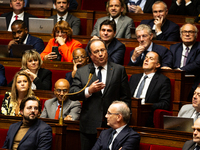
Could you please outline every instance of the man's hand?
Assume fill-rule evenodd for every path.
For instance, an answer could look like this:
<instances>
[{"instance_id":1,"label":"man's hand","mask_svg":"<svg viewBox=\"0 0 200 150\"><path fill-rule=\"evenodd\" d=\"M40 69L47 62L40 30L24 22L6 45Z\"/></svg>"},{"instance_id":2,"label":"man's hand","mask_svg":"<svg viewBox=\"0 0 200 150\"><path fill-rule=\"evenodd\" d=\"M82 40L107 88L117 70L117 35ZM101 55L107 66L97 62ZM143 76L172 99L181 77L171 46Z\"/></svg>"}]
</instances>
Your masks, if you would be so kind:
<instances>
[{"instance_id":1,"label":"man's hand","mask_svg":"<svg viewBox=\"0 0 200 150\"><path fill-rule=\"evenodd\" d=\"M60 45L64 45L65 44L65 40L67 39L60 37L55 37L56 41L54 42L56 42Z\"/></svg>"},{"instance_id":2,"label":"man's hand","mask_svg":"<svg viewBox=\"0 0 200 150\"><path fill-rule=\"evenodd\" d=\"M8 45L8 50L10 50L12 45L14 44L18 44L18 39L14 39L10 41Z\"/></svg>"},{"instance_id":3,"label":"man's hand","mask_svg":"<svg viewBox=\"0 0 200 150\"><path fill-rule=\"evenodd\" d=\"M163 21L163 16L161 18L157 17L154 21L156 34L157 33L163 31L161 29Z\"/></svg>"},{"instance_id":4,"label":"man's hand","mask_svg":"<svg viewBox=\"0 0 200 150\"><path fill-rule=\"evenodd\" d=\"M185 4L186 4L192 0L185 0Z\"/></svg>"},{"instance_id":5,"label":"man's hand","mask_svg":"<svg viewBox=\"0 0 200 150\"><path fill-rule=\"evenodd\" d=\"M73 120L72 115L68 115L63 119L66 120Z\"/></svg>"},{"instance_id":6,"label":"man's hand","mask_svg":"<svg viewBox=\"0 0 200 150\"><path fill-rule=\"evenodd\" d=\"M177 2L180 6L182 1L182 0L177 0ZM185 0L185 1L186 1L187 0Z\"/></svg>"},{"instance_id":7,"label":"man's hand","mask_svg":"<svg viewBox=\"0 0 200 150\"><path fill-rule=\"evenodd\" d=\"M136 47L134 51L132 56L131 57L133 61L137 61L135 60L141 55L144 50L145 52L145 47L140 45L141 46Z\"/></svg>"},{"instance_id":8,"label":"man's hand","mask_svg":"<svg viewBox=\"0 0 200 150\"><path fill-rule=\"evenodd\" d=\"M135 13L142 14L144 13L139 5L138 4L135 8Z\"/></svg>"},{"instance_id":9,"label":"man's hand","mask_svg":"<svg viewBox=\"0 0 200 150\"><path fill-rule=\"evenodd\" d=\"M103 82L99 82L99 80L94 81L90 86L89 85L88 91L90 95L93 93L95 93L99 91L105 87L105 84Z\"/></svg>"},{"instance_id":10,"label":"man's hand","mask_svg":"<svg viewBox=\"0 0 200 150\"><path fill-rule=\"evenodd\" d=\"M57 58L57 56L55 52L52 52L50 53L46 55L45 54L44 60L53 60Z\"/></svg>"},{"instance_id":11,"label":"man's hand","mask_svg":"<svg viewBox=\"0 0 200 150\"><path fill-rule=\"evenodd\" d=\"M74 59L73 61L73 66L72 77L73 79L75 75L78 67L76 66L83 64L80 62L75 63Z\"/></svg>"},{"instance_id":12,"label":"man's hand","mask_svg":"<svg viewBox=\"0 0 200 150\"><path fill-rule=\"evenodd\" d=\"M28 69L24 70L24 72L26 72L29 76L32 82L33 82L33 80L38 76L32 72Z\"/></svg>"}]
</instances>

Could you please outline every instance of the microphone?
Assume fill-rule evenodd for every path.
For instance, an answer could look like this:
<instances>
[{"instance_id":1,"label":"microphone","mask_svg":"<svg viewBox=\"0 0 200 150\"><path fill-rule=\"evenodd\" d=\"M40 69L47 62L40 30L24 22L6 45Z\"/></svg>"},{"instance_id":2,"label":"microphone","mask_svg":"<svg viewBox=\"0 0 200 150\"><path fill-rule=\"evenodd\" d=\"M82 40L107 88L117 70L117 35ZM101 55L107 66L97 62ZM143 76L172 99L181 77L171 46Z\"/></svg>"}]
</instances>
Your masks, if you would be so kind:
<instances>
[{"instance_id":1,"label":"microphone","mask_svg":"<svg viewBox=\"0 0 200 150\"><path fill-rule=\"evenodd\" d=\"M200 22L200 13L195 19L195 20L196 23L200 23L199 20Z\"/></svg>"}]
</instances>

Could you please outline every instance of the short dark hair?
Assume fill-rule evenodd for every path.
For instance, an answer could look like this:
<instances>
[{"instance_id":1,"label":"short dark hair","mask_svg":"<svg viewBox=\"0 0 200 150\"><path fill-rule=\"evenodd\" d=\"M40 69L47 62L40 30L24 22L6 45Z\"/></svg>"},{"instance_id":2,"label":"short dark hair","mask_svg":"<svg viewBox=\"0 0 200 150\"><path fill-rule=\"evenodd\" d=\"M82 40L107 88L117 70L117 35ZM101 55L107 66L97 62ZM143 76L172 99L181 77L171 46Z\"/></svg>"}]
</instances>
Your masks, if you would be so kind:
<instances>
[{"instance_id":1,"label":"short dark hair","mask_svg":"<svg viewBox=\"0 0 200 150\"><path fill-rule=\"evenodd\" d=\"M104 20L100 25L100 31L103 24L104 25L110 25L113 29L115 33L116 31L116 24L114 20L112 20L106 19L108 20Z\"/></svg>"},{"instance_id":2,"label":"short dark hair","mask_svg":"<svg viewBox=\"0 0 200 150\"><path fill-rule=\"evenodd\" d=\"M57 1L58 0L53 0L54 5ZM69 5L70 1L71 0L66 0Z\"/></svg>"},{"instance_id":3,"label":"short dark hair","mask_svg":"<svg viewBox=\"0 0 200 150\"><path fill-rule=\"evenodd\" d=\"M24 29L27 28L25 22L21 20L15 20L11 25L11 27L15 25L22 25L20 26Z\"/></svg>"},{"instance_id":4,"label":"short dark hair","mask_svg":"<svg viewBox=\"0 0 200 150\"><path fill-rule=\"evenodd\" d=\"M156 53L158 56L158 62L160 65L160 67L156 69L159 70L161 68L162 64L162 57L160 56L161 55L154 51L150 51Z\"/></svg>"},{"instance_id":5,"label":"short dark hair","mask_svg":"<svg viewBox=\"0 0 200 150\"><path fill-rule=\"evenodd\" d=\"M38 98L35 96L27 96L27 97L23 99L20 105L20 110L23 110L27 101L31 100L39 102L38 103L38 110L40 114L41 112L41 106L39 98Z\"/></svg>"},{"instance_id":6,"label":"short dark hair","mask_svg":"<svg viewBox=\"0 0 200 150\"><path fill-rule=\"evenodd\" d=\"M87 50L91 55L91 48L90 47L93 42L97 41L101 41L104 45L107 50L107 47L105 43L102 39L92 39L94 40L90 40L88 44Z\"/></svg>"}]
</instances>

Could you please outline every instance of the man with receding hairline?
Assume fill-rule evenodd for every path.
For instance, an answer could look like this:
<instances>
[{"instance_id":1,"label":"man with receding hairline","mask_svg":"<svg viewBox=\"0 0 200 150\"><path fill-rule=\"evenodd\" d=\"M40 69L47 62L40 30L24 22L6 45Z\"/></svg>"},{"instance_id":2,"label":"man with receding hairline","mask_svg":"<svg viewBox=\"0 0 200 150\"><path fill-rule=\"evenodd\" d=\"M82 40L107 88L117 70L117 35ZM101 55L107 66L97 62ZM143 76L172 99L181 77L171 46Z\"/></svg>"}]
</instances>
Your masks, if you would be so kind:
<instances>
[{"instance_id":1,"label":"man with receding hairline","mask_svg":"<svg viewBox=\"0 0 200 150\"><path fill-rule=\"evenodd\" d=\"M66 96L63 95L66 94L69 92L70 86L69 82L65 79L58 79L55 84L54 93L56 97L48 100L45 103L44 108L40 117L43 118L59 119L61 115L61 109L62 101L64 101L63 104L63 116L64 120L78 120L80 115L81 109L81 105L79 101L72 101Z\"/></svg>"}]
</instances>

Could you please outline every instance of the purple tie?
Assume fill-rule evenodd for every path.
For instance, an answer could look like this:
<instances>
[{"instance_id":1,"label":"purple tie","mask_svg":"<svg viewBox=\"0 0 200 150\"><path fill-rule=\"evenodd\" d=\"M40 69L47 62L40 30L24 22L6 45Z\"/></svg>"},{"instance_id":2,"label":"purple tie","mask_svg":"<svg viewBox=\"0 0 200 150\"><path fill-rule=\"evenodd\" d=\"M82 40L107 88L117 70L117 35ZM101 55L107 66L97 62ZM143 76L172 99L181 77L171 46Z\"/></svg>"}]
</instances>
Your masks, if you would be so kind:
<instances>
[{"instance_id":1,"label":"purple tie","mask_svg":"<svg viewBox=\"0 0 200 150\"><path fill-rule=\"evenodd\" d=\"M187 59L188 55L189 49L190 48L186 47L186 52L184 56L183 66L187 65L186 64Z\"/></svg>"}]
</instances>

